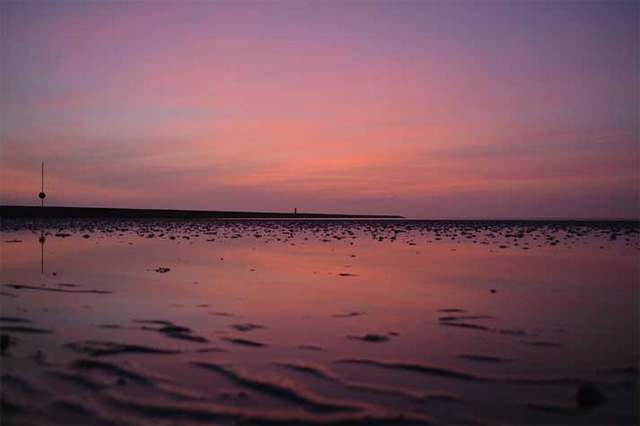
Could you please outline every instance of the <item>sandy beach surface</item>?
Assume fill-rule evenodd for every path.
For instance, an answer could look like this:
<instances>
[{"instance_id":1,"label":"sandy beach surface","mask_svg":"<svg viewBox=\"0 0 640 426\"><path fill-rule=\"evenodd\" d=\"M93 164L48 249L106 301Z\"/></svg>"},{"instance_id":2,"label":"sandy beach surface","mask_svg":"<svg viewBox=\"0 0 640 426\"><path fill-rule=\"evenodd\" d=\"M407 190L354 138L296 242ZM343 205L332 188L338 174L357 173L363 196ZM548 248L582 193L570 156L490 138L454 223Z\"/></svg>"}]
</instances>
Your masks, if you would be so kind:
<instances>
[{"instance_id":1,"label":"sandy beach surface","mask_svg":"<svg viewBox=\"0 0 640 426\"><path fill-rule=\"evenodd\" d=\"M59 220L9 220L2 223L1 351L1 424L99 425L110 424L639 424L639 235L637 222L508 222L292 220Z\"/></svg>"}]
</instances>

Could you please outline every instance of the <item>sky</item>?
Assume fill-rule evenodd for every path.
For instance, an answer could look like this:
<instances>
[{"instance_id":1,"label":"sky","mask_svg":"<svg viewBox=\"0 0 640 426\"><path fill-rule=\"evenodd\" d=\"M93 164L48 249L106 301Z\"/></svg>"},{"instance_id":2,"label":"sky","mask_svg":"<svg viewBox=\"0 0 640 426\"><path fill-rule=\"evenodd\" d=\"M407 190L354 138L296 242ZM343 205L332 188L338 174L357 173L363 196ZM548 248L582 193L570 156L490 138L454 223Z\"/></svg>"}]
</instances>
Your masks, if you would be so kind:
<instances>
[{"instance_id":1,"label":"sky","mask_svg":"<svg viewBox=\"0 0 640 426\"><path fill-rule=\"evenodd\" d=\"M283 211L378 214L397 214L415 218L640 218L639 2L635 1L216 1L1 1L1 91L0 200L4 205L39 205L40 163L45 161L47 205L222 210Z\"/></svg>"}]
</instances>

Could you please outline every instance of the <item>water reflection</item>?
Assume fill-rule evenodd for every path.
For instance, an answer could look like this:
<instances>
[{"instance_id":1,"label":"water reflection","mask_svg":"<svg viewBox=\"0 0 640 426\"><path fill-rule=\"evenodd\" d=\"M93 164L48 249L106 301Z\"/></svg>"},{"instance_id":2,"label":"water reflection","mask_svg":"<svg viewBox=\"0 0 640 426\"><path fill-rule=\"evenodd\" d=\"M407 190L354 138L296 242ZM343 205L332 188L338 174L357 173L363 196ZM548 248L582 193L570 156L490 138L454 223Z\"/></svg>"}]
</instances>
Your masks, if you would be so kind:
<instances>
[{"instance_id":1,"label":"water reflection","mask_svg":"<svg viewBox=\"0 0 640 426\"><path fill-rule=\"evenodd\" d=\"M83 424L112 423L354 423L469 423L473 421L544 424L634 422L638 413L638 291L637 233L616 229L617 239L611 239L611 228L532 229L521 237L521 228L484 229L422 228L396 224L294 224L229 222L149 223L84 222L40 229L40 275L31 229L15 229L6 234L22 243L3 245L3 294L3 333L8 348L3 356L3 401L8 401L8 417L19 423ZM49 272L44 275L44 242ZM579 391L593 406L575 398ZM89 389L89 399L76 398Z\"/></svg>"},{"instance_id":2,"label":"water reflection","mask_svg":"<svg viewBox=\"0 0 640 426\"><path fill-rule=\"evenodd\" d=\"M40 265L41 275L44 275L44 247L46 240L44 233L44 230L41 230L41 233L39 238L40 250L41 257L40 258Z\"/></svg>"}]
</instances>

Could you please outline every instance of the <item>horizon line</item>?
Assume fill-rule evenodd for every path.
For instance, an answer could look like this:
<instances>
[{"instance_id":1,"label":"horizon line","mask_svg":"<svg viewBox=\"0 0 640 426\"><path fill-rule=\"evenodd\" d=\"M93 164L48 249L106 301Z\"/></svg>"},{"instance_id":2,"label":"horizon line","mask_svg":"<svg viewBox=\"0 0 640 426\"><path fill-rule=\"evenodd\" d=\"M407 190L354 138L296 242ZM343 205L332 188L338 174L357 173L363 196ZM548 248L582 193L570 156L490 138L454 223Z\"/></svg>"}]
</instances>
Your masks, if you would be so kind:
<instances>
[{"instance_id":1,"label":"horizon line","mask_svg":"<svg viewBox=\"0 0 640 426\"><path fill-rule=\"evenodd\" d=\"M382 214L360 214L338 213L298 212L297 210L284 212L282 211L250 211L228 210L197 210L154 208L133 208L111 207L90 207L68 206L45 206L23 205L8 205L0 204L0 211L6 213L6 209L15 209L16 216L39 216L38 212L49 212L57 210L64 210L73 211L77 213L85 212L90 213L99 213L99 212L115 214L119 213L133 213L138 212L146 214L160 213L164 214L193 215L201 217L208 215L218 215L222 217L233 217L229 215L236 215L239 217L249 217L252 215L267 217L271 216L275 218L280 217L293 218L298 217L302 218L321 217L329 218L333 217L338 218L375 218L404 219L402 215Z\"/></svg>"},{"instance_id":2,"label":"horizon line","mask_svg":"<svg viewBox=\"0 0 640 426\"><path fill-rule=\"evenodd\" d=\"M122 210L151 212L155 211L160 212L181 212L186 213L191 212L199 214L207 213L230 214L241 214L245 215L252 214L266 215L270 214L282 216L288 216L304 218L311 216L322 216L327 217L331 216L339 218L357 217L364 218L378 218L412 220L451 221L586 221L613 221L640 222L640 217L633 218L629 217L613 217L613 218L601 217L512 217L407 217L397 214L346 213L299 212L271 211L215 210L190 209L168 208L143 208L121 207L69 206L44 206L30 205L0 204L0 209L9 208L46 209L55 209Z\"/></svg>"}]
</instances>

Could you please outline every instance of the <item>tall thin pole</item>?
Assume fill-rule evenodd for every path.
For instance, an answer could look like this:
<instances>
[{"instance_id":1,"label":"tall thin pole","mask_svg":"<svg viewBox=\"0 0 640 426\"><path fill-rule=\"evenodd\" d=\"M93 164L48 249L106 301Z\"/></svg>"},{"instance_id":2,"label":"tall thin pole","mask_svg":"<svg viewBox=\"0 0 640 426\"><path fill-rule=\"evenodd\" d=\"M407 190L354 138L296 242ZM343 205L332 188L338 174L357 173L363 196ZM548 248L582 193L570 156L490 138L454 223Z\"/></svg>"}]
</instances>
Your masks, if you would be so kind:
<instances>
[{"instance_id":1,"label":"tall thin pole","mask_svg":"<svg viewBox=\"0 0 640 426\"><path fill-rule=\"evenodd\" d=\"M44 162L42 162L41 167L41 192L44 193ZM44 202L44 198L41 198L41 207L42 207Z\"/></svg>"}]
</instances>

